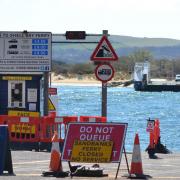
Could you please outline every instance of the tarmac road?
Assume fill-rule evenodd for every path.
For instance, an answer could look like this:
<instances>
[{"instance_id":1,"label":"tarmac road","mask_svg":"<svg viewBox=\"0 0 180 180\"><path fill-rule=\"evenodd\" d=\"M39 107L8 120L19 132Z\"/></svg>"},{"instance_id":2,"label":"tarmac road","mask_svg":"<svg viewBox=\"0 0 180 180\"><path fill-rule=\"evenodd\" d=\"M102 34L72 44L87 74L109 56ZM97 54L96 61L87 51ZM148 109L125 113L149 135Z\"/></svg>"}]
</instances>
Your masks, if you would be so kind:
<instances>
[{"instance_id":1,"label":"tarmac road","mask_svg":"<svg viewBox=\"0 0 180 180\"><path fill-rule=\"evenodd\" d=\"M50 153L46 152L19 151L12 151L12 158L13 164L14 176L10 176L7 174L3 174L0 179L5 180L40 180L55 179L55 177L42 177L41 175L43 171L48 171L50 157ZM158 159L149 159L148 154L144 152L141 153L142 157L143 171L145 175L146 174L153 177L149 179L156 180L180 180L180 153L164 154L157 154ZM100 164L100 167L104 168L104 174L108 174L108 177L93 178L87 177L88 178L80 177L73 177L73 179L100 179L104 180L105 179L114 179L115 177L118 165L117 163L108 163L104 164ZM125 159L123 153L119 172L118 174L118 178L123 180L128 178L122 176L127 174L127 167ZM63 171L69 171L68 163L63 161ZM132 154L127 154L128 158L129 166L131 163ZM86 164L87 166L91 166L93 164ZM71 179L69 176L64 179Z\"/></svg>"}]
</instances>

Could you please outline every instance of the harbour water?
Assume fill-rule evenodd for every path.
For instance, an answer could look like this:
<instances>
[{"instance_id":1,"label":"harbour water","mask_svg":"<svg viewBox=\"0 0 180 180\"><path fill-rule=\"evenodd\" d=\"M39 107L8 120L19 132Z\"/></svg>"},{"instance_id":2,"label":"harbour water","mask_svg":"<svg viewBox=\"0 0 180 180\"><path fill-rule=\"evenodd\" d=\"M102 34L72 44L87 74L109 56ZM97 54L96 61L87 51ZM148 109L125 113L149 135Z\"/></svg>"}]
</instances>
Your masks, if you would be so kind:
<instances>
[{"instance_id":1,"label":"harbour water","mask_svg":"<svg viewBox=\"0 0 180 180\"><path fill-rule=\"evenodd\" d=\"M134 91L134 88L127 88L118 87L114 88L108 88L108 95L107 114L108 122L123 122L128 123L128 126L125 143L126 151L132 151L133 147L135 133L139 132L141 151L145 150L148 145L149 141L149 133L146 132L147 118L154 119L158 118L160 120L161 140L162 144L166 145L167 148L173 152L180 152L180 93L176 92L140 92ZM84 115L97 116L101 116L101 87L97 85L60 85L54 84L53 87L58 87L58 115L75 115L79 116Z\"/></svg>"}]
</instances>

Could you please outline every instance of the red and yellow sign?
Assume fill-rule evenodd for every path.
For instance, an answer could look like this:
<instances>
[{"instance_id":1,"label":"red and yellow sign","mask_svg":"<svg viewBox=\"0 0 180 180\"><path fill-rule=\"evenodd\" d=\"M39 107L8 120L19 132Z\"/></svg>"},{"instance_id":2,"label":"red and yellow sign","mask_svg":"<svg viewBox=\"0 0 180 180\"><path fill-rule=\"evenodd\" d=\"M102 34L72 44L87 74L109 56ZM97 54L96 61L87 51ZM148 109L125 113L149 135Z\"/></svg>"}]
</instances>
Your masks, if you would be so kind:
<instances>
[{"instance_id":1,"label":"red and yellow sign","mask_svg":"<svg viewBox=\"0 0 180 180\"><path fill-rule=\"evenodd\" d=\"M3 75L2 80L9 80L13 81L11 80L16 81L14 80L19 81L32 80L32 77L30 76L4 76Z\"/></svg>"},{"instance_id":2,"label":"red and yellow sign","mask_svg":"<svg viewBox=\"0 0 180 180\"><path fill-rule=\"evenodd\" d=\"M72 151L71 160L73 162L80 162L97 163L103 163L110 162L110 160L112 152L113 142L111 141L87 141L75 140Z\"/></svg>"},{"instance_id":3,"label":"red and yellow sign","mask_svg":"<svg viewBox=\"0 0 180 180\"><path fill-rule=\"evenodd\" d=\"M11 129L11 134L12 132L15 133L22 133L31 134L35 134L35 125L27 124L12 124Z\"/></svg>"},{"instance_id":4,"label":"red and yellow sign","mask_svg":"<svg viewBox=\"0 0 180 180\"><path fill-rule=\"evenodd\" d=\"M81 123L83 122L79 123L75 122L77 123L69 123L65 140L64 145L62 156L62 160L68 161L72 159L75 161L76 160L72 158L80 158L81 161L86 162L96 162L92 159L94 158L99 156L99 162L102 161L106 161L102 158L109 158L110 153L111 151L110 162L120 162L123 148L127 126L127 124L125 123ZM108 151L107 156L105 153L104 148ZM103 144L103 148L99 148L102 146ZM113 141L113 147L112 145L111 141L112 143ZM91 159L88 159L89 156ZM106 162L108 161L107 159Z\"/></svg>"},{"instance_id":5,"label":"red and yellow sign","mask_svg":"<svg viewBox=\"0 0 180 180\"><path fill-rule=\"evenodd\" d=\"M29 117L39 117L40 115L40 113L38 112L24 111L19 111L9 110L8 113L9 116L14 116Z\"/></svg>"}]
</instances>

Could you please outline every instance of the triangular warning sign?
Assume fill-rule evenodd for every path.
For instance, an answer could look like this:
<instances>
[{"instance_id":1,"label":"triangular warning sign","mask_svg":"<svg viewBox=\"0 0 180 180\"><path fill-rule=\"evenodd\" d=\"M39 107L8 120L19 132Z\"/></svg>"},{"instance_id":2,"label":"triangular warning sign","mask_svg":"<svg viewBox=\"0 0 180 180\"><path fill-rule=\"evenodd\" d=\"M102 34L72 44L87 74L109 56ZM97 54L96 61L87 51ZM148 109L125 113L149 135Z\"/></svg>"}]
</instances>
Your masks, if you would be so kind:
<instances>
[{"instance_id":1,"label":"triangular warning sign","mask_svg":"<svg viewBox=\"0 0 180 180\"><path fill-rule=\"evenodd\" d=\"M53 103L52 102L52 101L49 97L48 102L48 110L51 111L55 111L56 109Z\"/></svg>"},{"instance_id":2,"label":"triangular warning sign","mask_svg":"<svg viewBox=\"0 0 180 180\"><path fill-rule=\"evenodd\" d=\"M118 57L113 48L111 44L107 38L106 36L103 36L95 49L92 55L91 56L91 60L94 61L114 61L118 60Z\"/></svg>"}]
</instances>

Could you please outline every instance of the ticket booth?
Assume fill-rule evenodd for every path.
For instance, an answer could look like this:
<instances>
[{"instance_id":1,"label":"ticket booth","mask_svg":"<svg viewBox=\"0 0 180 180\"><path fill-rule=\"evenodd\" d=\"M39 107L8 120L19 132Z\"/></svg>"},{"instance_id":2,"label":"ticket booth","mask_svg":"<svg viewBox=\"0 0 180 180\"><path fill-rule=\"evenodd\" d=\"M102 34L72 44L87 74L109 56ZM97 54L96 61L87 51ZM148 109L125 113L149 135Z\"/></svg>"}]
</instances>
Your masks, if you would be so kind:
<instances>
[{"instance_id":1,"label":"ticket booth","mask_svg":"<svg viewBox=\"0 0 180 180\"><path fill-rule=\"evenodd\" d=\"M48 115L47 101L48 103L48 93L45 92L48 91L48 74L51 70L52 52L52 32L29 32L26 30L21 32L15 31L0 31L0 115L20 116L24 117L25 116L37 117L40 116L40 96L42 89L44 90L43 94L44 98L43 101L44 105L44 109L43 113ZM41 79L45 79L44 80L43 88L41 88Z\"/></svg>"},{"instance_id":2,"label":"ticket booth","mask_svg":"<svg viewBox=\"0 0 180 180\"><path fill-rule=\"evenodd\" d=\"M27 74L23 73L25 74L0 74L0 113L1 115L22 116L29 116L36 117L40 116L40 99L41 93L40 88L41 84L42 74L35 74L31 73L31 74Z\"/></svg>"}]
</instances>

